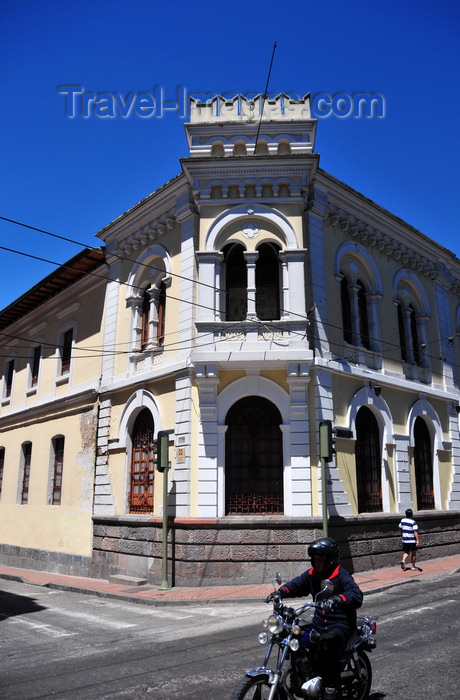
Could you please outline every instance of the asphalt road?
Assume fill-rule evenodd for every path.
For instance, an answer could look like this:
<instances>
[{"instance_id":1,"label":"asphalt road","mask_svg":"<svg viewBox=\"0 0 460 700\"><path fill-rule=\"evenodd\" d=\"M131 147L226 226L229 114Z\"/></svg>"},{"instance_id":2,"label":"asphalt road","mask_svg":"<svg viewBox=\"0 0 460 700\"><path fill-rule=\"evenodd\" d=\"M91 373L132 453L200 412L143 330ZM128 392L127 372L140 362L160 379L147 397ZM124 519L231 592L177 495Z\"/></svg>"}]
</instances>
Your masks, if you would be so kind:
<instances>
[{"instance_id":1,"label":"asphalt road","mask_svg":"<svg viewBox=\"0 0 460 700\"><path fill-rule=\"evenodd\" d=\"M271 608L260 601L215 603L205 606L199 604L156 606L127 603L0 580L0 699L29 700L38 698L118 700L226 700L246 669L262 663L263 651L257 640L261 620ZM419 580L372 595L366 594L362 612L378 616L377 648L371 655L374 677L371 700L454 700L459 697L460 666L459 603L460 573L435 582Z\"/></svg>"}]
</instances>

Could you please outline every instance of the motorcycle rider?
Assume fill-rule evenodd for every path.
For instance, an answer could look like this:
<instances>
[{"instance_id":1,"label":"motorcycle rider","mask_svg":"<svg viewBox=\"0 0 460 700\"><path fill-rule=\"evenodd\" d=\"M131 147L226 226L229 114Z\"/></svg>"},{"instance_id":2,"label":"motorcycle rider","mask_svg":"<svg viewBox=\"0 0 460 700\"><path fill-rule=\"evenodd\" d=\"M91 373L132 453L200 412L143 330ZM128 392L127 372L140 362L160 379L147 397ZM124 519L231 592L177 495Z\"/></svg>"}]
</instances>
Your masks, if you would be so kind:
<instances>
[{"instance_id":1,"label":"motorcycle rider","mask_svg":"<svg viewBox=\"0 0 460 700\"><path fill-rule=\"evenodd\" d=\"M356 610L362 605L363 594L351 575L339 563L339 545L334 539L322 537L309 544L308 554L312 564L311 568L281 586L276 593L283 597L298 597L310 594L314 597L323 590L322 581L329 579L333 584L333 592L325 592L323 596L324 603L320 609L315 609L312 623L315 630L320 633L317 674L322 678L324 690L323 698L330 700L338 698L341 684L340 677L340 651L345 647L348 640L352 635L356 625ZM304 691L308 691L308 681L301 686ZM272 599L275 594L274 592L267 597L266 602ZM318 596L318 603L322 597Z\"/></svg>"}]
</instances>

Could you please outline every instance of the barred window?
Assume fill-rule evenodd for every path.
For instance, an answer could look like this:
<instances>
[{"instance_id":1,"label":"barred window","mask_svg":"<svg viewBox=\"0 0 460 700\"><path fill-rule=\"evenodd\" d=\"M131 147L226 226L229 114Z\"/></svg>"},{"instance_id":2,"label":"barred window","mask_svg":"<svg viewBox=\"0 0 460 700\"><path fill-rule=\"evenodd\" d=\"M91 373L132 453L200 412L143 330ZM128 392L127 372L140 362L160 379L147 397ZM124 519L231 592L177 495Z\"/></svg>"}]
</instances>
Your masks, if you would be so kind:
<instances>
[{"instance_id":1,"label":"barred window","mask_svg":"<svg viewBox=\"0 0 460 700\"><path fill-rule=\"evenodd\" d=\"M64 436L58 436L52 439L52 456L53 462L51 492L51 505L61 505L62 486L64 453L64 448L65 440Z\"/></svg>"},{"instance_id":2,"label":"barred window","mask_svg":"<svg viewBox=\"0 0 460 700\"><path fill-rule=\"evenodd\" d=\"M269 401L263 398L253 396L242 399L233 405L227 414L226 451L225 467L226 479L226 514L282 514L284 510L283 485L283 466L282 437L280 427L282 420L278 408Z\"/></svg>"},{"instance_id":3,"label":"barred window","mask_svg":"<svg viewBox=\"0 0 460 700\"><path fill-rule=\"evenodd\" d=\"M30 471L31 465L32 443L28 442L22 445L21 466L21 481L20 504L24 505L28 503L29 493Z\"/></svg>"},{"instance_id":4,"label":"barred window","mask_svg":"<svg viewBox=\"0 0 460 700\"><path fill-rule=\"evenodd\" d=\"M358 499L358 512L377 512L382 511L381 458L379 430L377 421L371 410L363 406L358 412L356 419L356 468Z\"/></svg>"},{"instance_id":5,"label":"barred window","mask_svg":"<svg viewBox=\"0 0 460 700\"><path fill-rule=\"evenodd\" d=\"M431 441L429 431L425 420L419 416L416 420L414 426L414 452L415 474L417 501L417 509L422 510L435 509L433 481L433 471Z\"/></svg>"},{"instance_id":6,"label":"barred window","mask_svg":"<svg viewBox=\"0 0 460 700\"><path fill-rule=\"evenodd\" d=\"M154 468L156 457L156 443L154 439L154 424L152 416L148 409L143 409L136 418L132 433L132 445L129 513L153 513L154 481Z\"/></svg>"}]
</instances>

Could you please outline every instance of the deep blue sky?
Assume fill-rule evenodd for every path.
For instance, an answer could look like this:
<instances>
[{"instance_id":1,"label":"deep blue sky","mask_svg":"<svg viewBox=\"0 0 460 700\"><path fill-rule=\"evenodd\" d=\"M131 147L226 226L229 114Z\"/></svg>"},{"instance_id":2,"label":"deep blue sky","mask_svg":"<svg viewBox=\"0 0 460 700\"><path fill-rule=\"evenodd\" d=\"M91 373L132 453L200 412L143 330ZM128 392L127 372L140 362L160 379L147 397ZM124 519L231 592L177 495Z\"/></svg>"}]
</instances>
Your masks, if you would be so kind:
<instances>
[{"instance_id":1,"label":"deep blue sky","mask_svg":"<svg viewBox=\"0 0 460 700\"><path fill-rule=\"evenodd\" d=\"M432 237L460 257L457 217L458 202L456 168L459 157L458 37L460 6L457 0L389 0L255 1L209 2L128 0L2 0L0 7L0 93L2 98L0 140L0 215L94 246L100 242L93 234L180 171L179 158L188 155L182 118L174 112L148 119L133 115L127 118L67 118L65 96L57 91L60 85L79 85L88 93L153 93L154 86L162 86L166 99L175 100L179 85L191 93L263 93L273 46L277 45L268 92L297 94L377 92L385 97L385 118L319 118L316 145L321 167ZM1 250L0 310L52 271L53 265ZM0 245L62 264L81 248L0 220Z\"/></svg>"}]
</instances>

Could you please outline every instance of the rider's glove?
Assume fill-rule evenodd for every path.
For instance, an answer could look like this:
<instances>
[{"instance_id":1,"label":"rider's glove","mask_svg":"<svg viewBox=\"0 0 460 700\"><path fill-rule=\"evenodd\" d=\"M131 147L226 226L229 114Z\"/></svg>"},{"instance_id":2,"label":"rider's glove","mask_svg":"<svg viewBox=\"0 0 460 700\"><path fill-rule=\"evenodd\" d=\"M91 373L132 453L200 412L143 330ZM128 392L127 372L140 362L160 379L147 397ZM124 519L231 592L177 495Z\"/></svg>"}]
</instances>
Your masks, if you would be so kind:
<instances>
[{"instance_id":1,"label":"rider's glove","mask_svg":"<svg viewBox=\"0 0 460 700\"><path fill-rule=\"evenodd\" d=\"M325 601L324 602L322 606L324 611L326 612L330 612L338 607L343 602L341 597L339 595L335 595Z\"/></svg>"},{"instance_id":2,"label":"rider's glove","mask_svg":"<svg viewBox=\"0 0 460 700\"><path fill-rule=\"evenodd\" d=\"M281 588L271 593L266 597L265 602L266 603L268 603L272 601L275 596L282 598L288 594L288 592L286 588Z\"/></svg>"}]
</instances>

